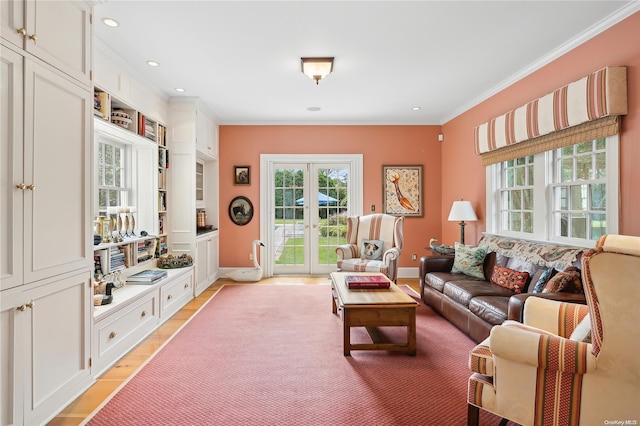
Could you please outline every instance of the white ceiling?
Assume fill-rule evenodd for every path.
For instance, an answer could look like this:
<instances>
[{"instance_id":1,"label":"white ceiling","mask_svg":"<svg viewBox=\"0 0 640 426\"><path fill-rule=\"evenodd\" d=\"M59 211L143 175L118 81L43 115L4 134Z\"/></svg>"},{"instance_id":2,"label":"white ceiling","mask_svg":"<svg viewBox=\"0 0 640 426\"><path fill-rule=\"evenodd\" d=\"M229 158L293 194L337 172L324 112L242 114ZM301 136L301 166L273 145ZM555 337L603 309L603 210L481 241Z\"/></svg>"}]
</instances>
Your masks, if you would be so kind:
<instances>
[{"instance_id":1,"label":"white ceiling","mask_svg":"<svg viewBox=\"0 0 640 426\"><path fill-rule=\"evenodd\" d=\"M232 1L126 1L110 0L95 5L94 32L99 41L118 53L133 70L166 98L173 96L199 97L217 117L219 124L442 124L543 65L640 9L638 1ZM335 56L334 72L317 85L300 71L300 57ZM100 21L104 16L120 22L119 28L109 28ZM159 62L159 67L151 68L146 63L147 59ZM174 90L178 87L186 89L182 95ZM308 107L321 107L320 111L308 111Z\"/></svg>"}]
</instances>

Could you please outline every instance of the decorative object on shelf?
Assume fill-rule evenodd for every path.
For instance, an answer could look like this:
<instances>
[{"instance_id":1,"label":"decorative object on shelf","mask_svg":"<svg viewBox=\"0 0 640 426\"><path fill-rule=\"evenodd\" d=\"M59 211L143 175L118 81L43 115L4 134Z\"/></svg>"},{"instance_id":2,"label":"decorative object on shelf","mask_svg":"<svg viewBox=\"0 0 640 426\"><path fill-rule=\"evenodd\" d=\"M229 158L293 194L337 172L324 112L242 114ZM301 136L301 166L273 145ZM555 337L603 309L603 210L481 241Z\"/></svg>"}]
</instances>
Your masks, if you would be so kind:
<instances>
[{"instance_id":1,"label":"decorative object on shelf","mask_svg":"<svg viewBox=\"0 0 640 426\"><path fill-rule=\"evenodd\" d=\"M99 306L109 304L113 301L112 291L115 287L114 282L109 282L105 284L99 284L104 286L104 294L95 292L93 298L94 302L94 306ZM95 286L94 289L95 291Z\"/></svg>"},{"instance_id":2,"label":"decorative object on shelf","mask_svg":"<svg viewBox=\"0 0 640 426\"><path fill-rule=\"evenodd\" d=\"M447 255L451 255L455 254L455 248L451 246L445 245L436 244L438 240L434 238L431 238L429 242L429 246L432 251L440 254Z\"/></svg>"},{"instance_id":3,"label":"decorative object on shelf","mask_svg":"<svg viewBox=\"0 0 640 426\"><path fill-rule=\"evenodd\" d=\"M231 219L235 224L240 226L245 225L250 222L253 216L253 206L251 202L247 197L241 196L236 196L231 202L229 206L229 215Z\"/></svg>"},{"instance_id":4,"label":"decorative object on shelf","mask_svg":"<svg viewBox=\"0 0 640 426\"><path fill-rule=\"evenodd\" d=\"M315 81L317 86L319 83L319 81L327 76L331 73L333 69L333 65L334 57L323 57L321 58L301 58L301 69L303 73Z\"/></svg>"},{"instance_id":5,"label":"decorative object on shelf","mask_svg":"<svg viewBox=\"0 0 640 426\"><path fill-rule=\"evenodd\" d=\"M449 214L448 221L459 221L460 229L460 243L465 245L464 234L465 221L476 221L477 217L470 201L461 200L459 201L454 201Z\"/></svg>"},{"instance_id":6,"label":"decorative object on shelf","mask_svg":"<svg viewBox=\"0 0 640 426\"><path fill-rule=\"evenodd\" d=\"M94 234L94 245L98 245L102 242L102 238L101 236L96 234L95 236Z\"/></svg>"},{"instance_id":7,"label":"decorative object on shelf","mask_svg":"<svg viewBox=\"0 0 640 426\"><path fill-rule=\"evenodd\" d=\"M254 282L259 281L262 277L262 269L260 265L257 260L257 247L259 246L263 247L265 246L263 242L259 240L253 240L252 244L253 248L253 257L254 267L246 269L238 269L230 273L228 277L235 281L241 281L245 282L249 281Z\"/></svg>"},{"instance_id":8,"label":"decorative object on shelf","mask_svg":"<svg viewBox=\"0 0 640 426\"><path fill-rule=\"evenodd\" d=\"M177 256L170 255L159 257L157 263L157 267L163 269L171 269L187 267L193 265L193 259L190 255L186 254L182 254Z\"/></svg>"},{"instance_id":9,"label":"decorative object on shelf","mask_svg":"<svg viewBox=\"0 0 640 426\"><path fill-rule=\"evenodd\" d=\"M383 206L385 214L400 215L408 217L423 217L423 212L422 165L416 165L414 166L383 166Z\"/></svg>"},{"instance_id":10,"label":"decorative object on shelf","mask_svg":"<svg viewBox=\"0 0 640 426\"><path fill-rule=\"evenodd\" d=\"M123 128L128 129L129 125L132 123L131 116L123 110L119 109L114 109L111 114L111 122Z\"/></svg>"},{"instance_id":11,"label":"decorative object on shelf","mask_svg":"<svg viewBox=\"0 0 640 426\"><path fill-rule=\"evenodd\" d=\"M234 166L234 185L250 185L250 166Z\"/></svg>"},{"instance_id":12,"label":"decorative object on shelf","mask_svg":"<svg viewBox=\"0 0 640 426\"><path fill-rule=\"evenodd\" d=\"M206 213L204 209L198 209L196 213L197 228L205 228L206 226Z\"/></svg>"}]
</instances>

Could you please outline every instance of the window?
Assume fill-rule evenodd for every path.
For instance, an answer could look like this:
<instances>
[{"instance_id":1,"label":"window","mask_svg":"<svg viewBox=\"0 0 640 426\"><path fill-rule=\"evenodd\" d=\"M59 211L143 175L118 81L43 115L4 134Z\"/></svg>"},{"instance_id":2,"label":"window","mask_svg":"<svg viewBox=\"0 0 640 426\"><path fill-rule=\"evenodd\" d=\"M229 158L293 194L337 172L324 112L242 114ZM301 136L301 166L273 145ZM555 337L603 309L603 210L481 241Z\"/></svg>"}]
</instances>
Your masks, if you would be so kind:
<instances>
[{"instance_id":1,"label":"window","mask_svg":"<svg viewBox=\"0 0 640 426\"><path fill-rule=\"evenodd\" d=\"M618 154L618 136L614 135L534 155L498 163L487 168L487 188L489 212L487 227L488 232L510 236L591 247L601 235L618 232L618 189L619 177Z\"/></svg>"},{"instance_id":2,"label":"window","mask_svg":"<svg viewBox=\"0 0 640 426\"><path fill-rule=\"evenodd\" d=\"M98 199L98 211L100 215L107 215L108 207L128 205L127 200L128 189L126 185L126 150L125 146L111 142L99 142L97 145L97 177Z\"/></svg>"}]
</instances>

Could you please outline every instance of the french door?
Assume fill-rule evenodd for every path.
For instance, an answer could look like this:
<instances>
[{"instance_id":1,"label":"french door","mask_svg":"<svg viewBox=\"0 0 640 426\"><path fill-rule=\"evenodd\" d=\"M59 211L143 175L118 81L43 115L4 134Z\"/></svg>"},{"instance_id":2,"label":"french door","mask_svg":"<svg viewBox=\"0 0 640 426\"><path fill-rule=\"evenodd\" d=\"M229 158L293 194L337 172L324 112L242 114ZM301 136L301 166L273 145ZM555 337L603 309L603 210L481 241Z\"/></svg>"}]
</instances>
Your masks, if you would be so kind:
<instances>
[{"instance_id":1,"label":"french door","mask_svg":"<svg viewBox=\"0 0 640 426\"><path fill-rule=\"evenodd\" d=\"M260 185L266 189L261 196L261 238L265 243L264 274L268 276L286 274L326 274L336 270L335 246L345 243L347 215L360 214L362 207L361 197L362 179L361 155L285 155L264 155L261 170L267 173Z\"/></svg>"}]
</instances>

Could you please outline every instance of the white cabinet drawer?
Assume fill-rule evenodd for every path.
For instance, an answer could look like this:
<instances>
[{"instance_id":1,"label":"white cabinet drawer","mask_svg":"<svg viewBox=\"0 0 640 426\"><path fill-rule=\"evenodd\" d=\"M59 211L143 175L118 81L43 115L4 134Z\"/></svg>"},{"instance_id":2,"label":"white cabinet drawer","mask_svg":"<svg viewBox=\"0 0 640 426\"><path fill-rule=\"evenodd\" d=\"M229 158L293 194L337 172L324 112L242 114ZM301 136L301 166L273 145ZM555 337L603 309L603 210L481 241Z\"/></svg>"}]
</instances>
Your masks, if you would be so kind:
<instances>
[{"instance_id":1,"label":"white cabinet drawer","mask_svg":"<svg viewBox=\"0 0 640 426\"><path fill-rule=\"evenodd\" d=\"M147 295L121 310L99 321L95 325L96 338L94 340L96 346L93 353L94 361L93 369L96 376L100 374L145 337L158 325L158 291Z\"/></svg>"},{"instance_id":2,"label":"white cabinet drawer","mask_svg":"<svg viewBox=\"0 0 640 426\"><path fill-rule=\"evenodd\" d=\"M193 298L193 269L189 273L179 276L163 285L160 289L160 317L162 321L164 321L175 313L189 301Z\"/></svg>"}]
</instances>

